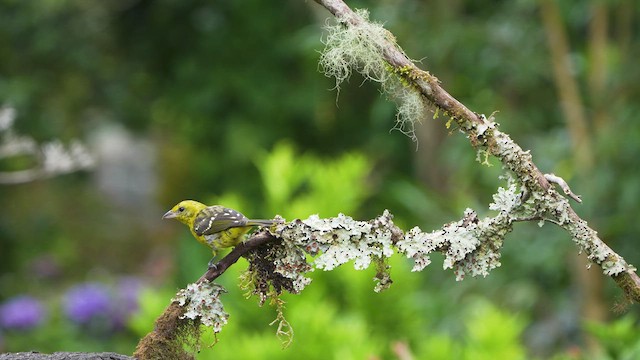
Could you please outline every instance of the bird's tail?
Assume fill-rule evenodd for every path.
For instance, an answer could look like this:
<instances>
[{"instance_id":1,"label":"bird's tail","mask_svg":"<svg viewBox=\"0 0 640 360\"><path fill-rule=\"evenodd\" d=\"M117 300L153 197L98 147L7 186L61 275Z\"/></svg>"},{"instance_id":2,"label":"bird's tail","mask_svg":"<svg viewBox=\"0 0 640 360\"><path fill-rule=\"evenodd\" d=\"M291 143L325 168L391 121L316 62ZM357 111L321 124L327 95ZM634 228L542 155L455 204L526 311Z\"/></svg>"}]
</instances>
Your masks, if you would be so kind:
<instances>
[{"instance_id":1,"label":"bird's tail","mask_svg":"<svg viewBox=\"0 0 640 360\"><path fill-rule=\"evenodd\" d=\"M274 220L253 220L253 219L247 221L247 226L262 226L269 227L278 223L278 221Z\"/></svg>"}]
</instances>

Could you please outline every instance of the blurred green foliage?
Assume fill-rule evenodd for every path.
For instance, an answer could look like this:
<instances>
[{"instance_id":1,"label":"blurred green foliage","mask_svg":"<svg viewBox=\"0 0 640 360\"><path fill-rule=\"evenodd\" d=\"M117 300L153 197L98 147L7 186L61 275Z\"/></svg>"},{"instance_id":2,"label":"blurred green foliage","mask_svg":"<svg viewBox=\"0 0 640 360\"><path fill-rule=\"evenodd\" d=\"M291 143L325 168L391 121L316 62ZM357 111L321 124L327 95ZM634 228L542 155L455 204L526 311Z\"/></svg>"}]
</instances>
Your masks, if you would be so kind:
<instances>
[{"instance_id":1,"label":"blurred green foliage","mask_svg":"<svg viewBox=\"0 0 640 360\"><path fill-rule=\"evenodd\" d=\"M191 198L233 206L251 217L303 218L314 212L329 217L341 212L367 220L390 208L398 225L429 230L460 217L466 206L483 213L499 183L500 166L480 166L465 139L454 130L446 131L443 117L421 125L418 146L397 132L389 133L394 121L394 104L381 96L375 86L355 77L336 94L333 82L316 71L323 23L330 15L313 2L293 1L278 3L250 0L241 2L118 0L104 2L0 0L0 104L17 108L16 132L41 140L83 138L99 158L95 171L11 186L0 185L0 301L28 292L57 310L60 295L76 282L136 274L161 289L146 294L131 331L100 338L71 327L55 310L44 327L22 334L1 330L0 350L81 351L132 351L136 340L165 306L174 290L198 278L210 256L180 225L161 222L160 215L180 199ZM610 120L589 132L595 156L593 170L583 175L576 168L556 91L537 1L348 1L352 7L365 7L394 34L405 51L441 80L447 90L476 112L488 114L498 109L497 121L523 148L530 149L539 168L563 176L586 201L575 208L629 263L640 264L635 238L640 231L638 212L640 138L638 68L634 63L640 54L640 6L635 2L605 1L609 20L606 93L595 98L589 90L589 21L592 2L564 1L560 8L572 49L568 56L589 116L602 104ZM199 356L237 357L239 350L254 358L330 355L339 358L397 357L392 343L406 344L416 358L542 357L587 358L586 343L579 311L581 295L570 266L578 253L566 234L554 227L522 224L507 238L501 266L487 278L454 283L452 274L439 270L437 257L425 273L414 274L404 259L391 259L394 284L385 294L373 294L372 271L357 272L347 267L328 273L314 272L312 285L301 295L287 297L287 316L296 333L292 347L284 351L269 324L275 316L273 310L257 308L255 299L243 299L235 280L246 264L238 263L223 279L231 319L214 350L203 349ZM611 357L638 353L631 334L638 329L636 317L586 327ZM0 172L30 167L30 159L0 159ZM621 292L607 279L602 302L613 305Z\"/></svg>"},{"instance_id":2,"label":"blurred green foliage","mask_svg":"<svg viewBox=\"0 0 640 360\"><path fill-rule=\"evenodd\" d=\"M600 340L603 346L601 353L597 358L606 359L634 359L640 357L640 340L637 335L637 320L636 316L631 315L627 315L608 324L589 322L586 325L586 330Z\"/></svg>"},{"instance_id":3,"label":"blurred green foliage","mask_svg":"<svg viewBox=\"0 0 640 360\"><path fill-rule=\"evenodd\" d=\"M371 166L365 156L359 153L350 153L344 154L331 161L323 160L311 155L301 156L296 156L294 147L285 143L278 143L270 153L257 161L257 166L259 170L264 187L263 195L267 206L265 213L277 213L286 218L305 218L313 214L317 214L322 217L334 216L338 213L350 214L358 210L362 203L370 193L365 180L370 171Z\"/></svg>"}]
</instances>

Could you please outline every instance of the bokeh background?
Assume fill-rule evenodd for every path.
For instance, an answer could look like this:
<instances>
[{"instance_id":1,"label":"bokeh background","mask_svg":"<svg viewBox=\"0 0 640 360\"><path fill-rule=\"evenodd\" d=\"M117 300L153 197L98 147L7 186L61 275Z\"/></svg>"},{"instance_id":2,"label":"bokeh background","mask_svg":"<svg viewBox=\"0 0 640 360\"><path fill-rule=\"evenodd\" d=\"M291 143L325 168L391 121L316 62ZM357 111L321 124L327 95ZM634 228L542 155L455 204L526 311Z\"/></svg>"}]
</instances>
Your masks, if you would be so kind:
<instances>
[{"instance_id":1,"label":"bokeh background","mask_svg":"<svg viewBox=\"0 0 640 360\"><path fill-rule=\"evenodd\" d=\"M130 354L178 289L197 279L205 270L210 253L195 241L181 224L161 220L162 213L186 197L233 207L252 217L304 218L313 213L326 217L342 212L366 220L390 209L400 227L430 230L460 218L468 206L485 215L493 192L502 184L500 165L482 166L460 132L446 128L443 116L417 127L418 144L393 129L396 105L380 94L378 87L355 76L336 93L333 82L317 71L323 28L330 14L312 1L117 0L98 2L75 0L19 1L0 0L0 321L0 351L115 351ZM384 23L407 53L442 81L445 88L475 112L495 115L502 128L531 153L541 170L562 175L585 201L574 207L612 247L633 264L639 264L640 136L640 3L632 1L589 1L389 0L348 2L353 7L370 9L372 19ZM241 262L219 280L230 291L222 298L231 317L214 348L209 334L197 358L386 359L631 359L640 356L638 306L626 306L621 291L595 267L589 269L566 233L550 225L518 224L505 243L501 266L488 277L455 282L453 274L442 270L440 257L422 273L410 273L412 263L396 255L392 260L393 287L380 295L373 292L374 269L358 272L348 265L328 273L315 271L312 284L299 296L286 296L286 315L295 332L293 344L284 351L271 323L276 310L244 296L236 280L246 264Z\"/></svg>"}]
</instances>

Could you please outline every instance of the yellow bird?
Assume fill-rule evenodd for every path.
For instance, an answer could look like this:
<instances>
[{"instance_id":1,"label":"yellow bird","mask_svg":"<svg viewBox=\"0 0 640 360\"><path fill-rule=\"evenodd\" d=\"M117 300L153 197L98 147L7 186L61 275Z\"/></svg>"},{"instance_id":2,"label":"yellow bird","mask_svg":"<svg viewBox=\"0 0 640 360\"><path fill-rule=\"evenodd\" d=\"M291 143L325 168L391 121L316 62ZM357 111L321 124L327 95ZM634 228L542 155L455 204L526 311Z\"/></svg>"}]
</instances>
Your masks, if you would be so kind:
<instances>
[{"instance_id":1,"label":"yellow bird","mask_svg":"<svg viewBox=\"0 0 640 360\"><path fill-rule=\"evenodd\" d=\"M211 248L214 255L214 257L218 249L236 246L242 241L245 234L254 226L271 226L275 224L276 220L255 220L249 219L239 212L235 210L219 205L208 206L193 200L184 200L175 205L174 207L163 215L163 219L167 219L174 218L188 226L194 237L201 243Z\"/></svg>"}]
</instances>

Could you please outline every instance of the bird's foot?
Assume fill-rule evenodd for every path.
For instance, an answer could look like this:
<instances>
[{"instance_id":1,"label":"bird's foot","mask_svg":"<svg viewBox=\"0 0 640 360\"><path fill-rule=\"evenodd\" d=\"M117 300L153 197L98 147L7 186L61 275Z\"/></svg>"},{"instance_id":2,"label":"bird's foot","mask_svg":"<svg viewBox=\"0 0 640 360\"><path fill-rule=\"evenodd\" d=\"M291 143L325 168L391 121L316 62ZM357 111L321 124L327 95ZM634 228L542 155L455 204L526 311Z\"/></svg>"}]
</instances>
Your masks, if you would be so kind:
<instances>
[{"instance_id":1,"label":"bird's foot","mask_svg":"<svg viewBox=\"0 0 640 360\"><path fill-rule=\"evenodd\" d=\"M211 259L208 263L208 269L211 270L216 270L217 268L217 266L215 262L215 257Z\"/></svg>"}]
</instances>

